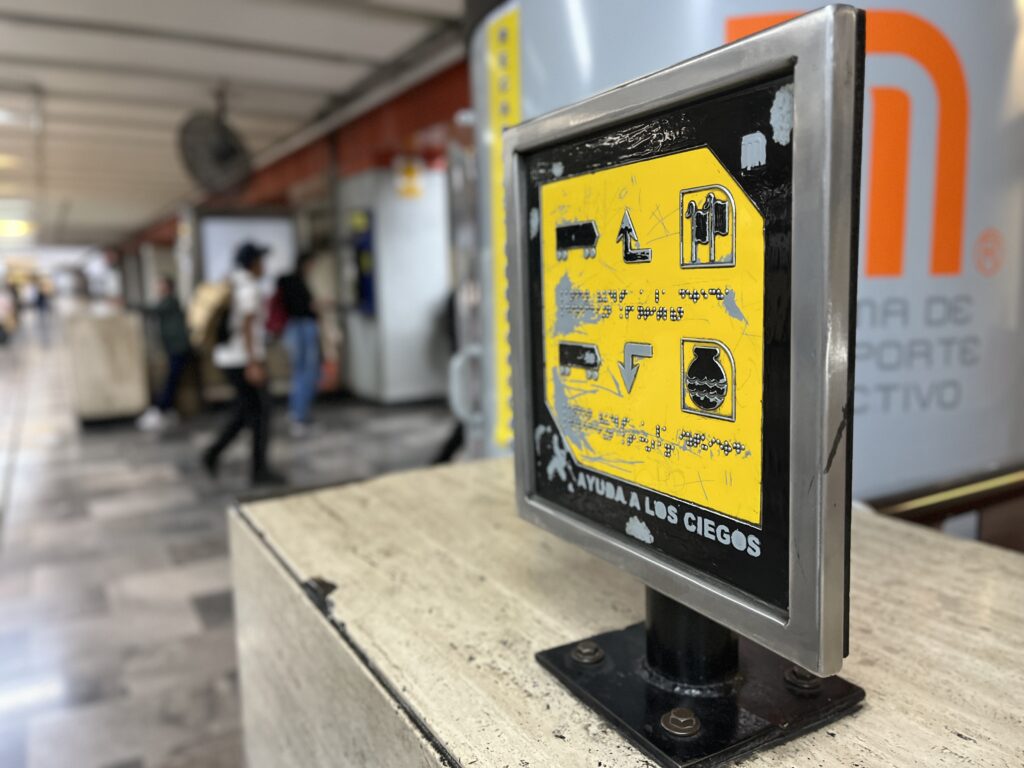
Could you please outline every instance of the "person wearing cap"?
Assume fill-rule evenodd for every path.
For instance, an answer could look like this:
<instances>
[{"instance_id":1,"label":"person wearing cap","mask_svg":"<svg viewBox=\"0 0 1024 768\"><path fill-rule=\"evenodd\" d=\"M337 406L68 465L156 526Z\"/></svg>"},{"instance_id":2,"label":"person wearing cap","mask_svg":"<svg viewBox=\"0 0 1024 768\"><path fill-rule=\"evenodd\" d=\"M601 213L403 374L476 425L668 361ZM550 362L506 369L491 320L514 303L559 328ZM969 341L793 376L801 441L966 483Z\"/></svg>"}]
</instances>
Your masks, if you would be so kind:
<instances>
[{"instance_id":1,"label":"person wearing cap","mask_svg":"<svg viewBox=\"0 0 1024 768\"><path fill-rule=\"evenodd\" d=\"M254 485L282 484L286 479L268 467L267 458L270 429L270 401L267 384L265 324L265 311L260 282L264 269L264 258L268 249L258 244L244 243L236 252L236 267L231 276L231 302L228 318L228 337L213 350L213 363L223 371L236 393L231 415L213 444L204 452L202 458L204 466L211 475L216 476L221 454L246 426L252 431L251 479Z\"/></svg>"}]
</instances>

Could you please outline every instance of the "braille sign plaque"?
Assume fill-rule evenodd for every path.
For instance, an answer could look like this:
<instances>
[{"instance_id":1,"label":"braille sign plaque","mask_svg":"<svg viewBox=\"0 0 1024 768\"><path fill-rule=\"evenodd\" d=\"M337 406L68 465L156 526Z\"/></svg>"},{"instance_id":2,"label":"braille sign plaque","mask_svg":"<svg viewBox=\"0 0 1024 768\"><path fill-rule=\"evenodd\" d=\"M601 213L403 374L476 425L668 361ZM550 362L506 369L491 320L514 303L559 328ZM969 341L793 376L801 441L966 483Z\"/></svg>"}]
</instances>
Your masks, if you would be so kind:
<instances>
[{"instance_id":1,"label":"braille sign plaque","mask_svg":"<svg viewBox=\"0 0 1024 768\"><path fill-rule=\"evenodd\" d=\"M854 305L863 32L857 11L833 6L509 130L505 139L513 344L517 486L523 516L637 574L649 587L820 675L838 671L846 649L852 315Z\"/></svg>"}]
</instances>

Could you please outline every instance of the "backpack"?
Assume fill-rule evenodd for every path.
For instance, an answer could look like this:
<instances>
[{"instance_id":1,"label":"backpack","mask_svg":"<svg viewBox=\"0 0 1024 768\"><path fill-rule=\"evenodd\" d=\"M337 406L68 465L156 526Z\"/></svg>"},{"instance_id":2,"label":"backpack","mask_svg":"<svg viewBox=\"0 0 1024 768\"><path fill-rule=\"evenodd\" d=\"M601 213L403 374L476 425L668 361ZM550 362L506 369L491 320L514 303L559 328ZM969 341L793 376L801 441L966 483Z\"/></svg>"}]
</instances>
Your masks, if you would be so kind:
<instances>
[{"instance_id":1,"label":"backpack","mask_svg":"<svg viewBox=\"0 0 1024 768\"><path fill-rule=\"evenodd\" d=\"M215 329L215 343L219 345L228 341L231 335L230 324L230 320L232 304L232 295L229 289L226 299L219 305L215 308L213 318L213 325Z\"/></svg>"},{"instance_id":2,"label":"backpack","mask_svg":"<svg viewBox=\"0 0 1024 768\"><path fill-rule=\"evenodd\" d=\"M188 321L193 349L205 350L224 342L230 337L230 321L232 301L232 288L229 280L219 282L203 283L197 286L189 308Z\"/></svg>"},{"instance_id":3,"label":"backpack","mask_svg":"<svg viewBox=\"0 0 1024 768\"><path fill-rule=\"evenodd\" d=\"M272 297L269 306L266 324L266 329L271 335L276 337L282 334L287 324L288 319L288 315L284 300L283 291L280 284Z\"/></svg>"}]
</instances>

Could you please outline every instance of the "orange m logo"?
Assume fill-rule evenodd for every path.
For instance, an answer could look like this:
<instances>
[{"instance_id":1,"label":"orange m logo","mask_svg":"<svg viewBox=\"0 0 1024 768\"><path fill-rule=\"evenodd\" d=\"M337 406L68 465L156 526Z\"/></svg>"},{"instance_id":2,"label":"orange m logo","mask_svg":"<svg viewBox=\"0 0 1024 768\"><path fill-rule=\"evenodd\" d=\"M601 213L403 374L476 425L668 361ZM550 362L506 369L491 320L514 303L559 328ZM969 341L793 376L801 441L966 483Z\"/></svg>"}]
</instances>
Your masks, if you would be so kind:
<instances>
[{"instance_id":1,"label":"orange m logo","mask_svg":"<svg viewBox=\"0 0 1024 768\"><path fill-rule=\"evenodd\" d=\"M968 90L958 56L946 37L934 25L918 16L900 11L868 10L866 17L866 52L870 54L897 54L909 57L922 66L932 80L938 99L938 121L935 189L933 195L931 269L932 275L953 275L961 273L962 259L968 127ZM888 87L872 87L870 93L873 109L872 150L866 231L866 275L871 276L900 276L903 270L910 132L910 98L904 90ZM735 17L726 21L726 41L730 42L794 18L797 12Z\"/></svg>"}]
</instances>

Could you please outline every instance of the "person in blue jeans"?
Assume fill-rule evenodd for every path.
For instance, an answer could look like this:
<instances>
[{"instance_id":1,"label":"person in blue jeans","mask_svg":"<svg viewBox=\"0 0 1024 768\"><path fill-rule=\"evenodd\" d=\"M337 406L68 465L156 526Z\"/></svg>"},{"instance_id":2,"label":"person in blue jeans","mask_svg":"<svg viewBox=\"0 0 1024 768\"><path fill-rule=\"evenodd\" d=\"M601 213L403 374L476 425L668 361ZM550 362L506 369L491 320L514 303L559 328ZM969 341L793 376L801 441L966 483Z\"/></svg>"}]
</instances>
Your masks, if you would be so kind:
<instances>
[{"instance_id":1,"label":"person in blue jeans","mask_svg":"<svg viewBox=\"0 0 1024 768\"><path fill-rule=\"evenodd\" d=\"M290 432L293 437L303 437L309 434L311 426L310 410L315 398L320 377L321 359L320 337L316 305L308 286L308 281L313 263L313 254L306 252L300 254L295 272L281 278L278 286L287 319L283 335L291 366L291 384L289 400Z\"/></svg>"}]
</instances>

